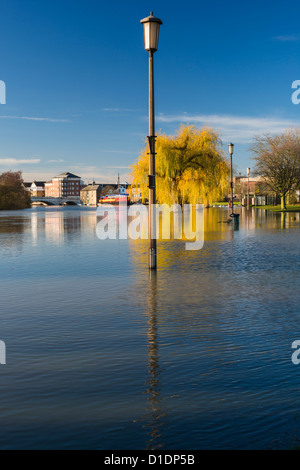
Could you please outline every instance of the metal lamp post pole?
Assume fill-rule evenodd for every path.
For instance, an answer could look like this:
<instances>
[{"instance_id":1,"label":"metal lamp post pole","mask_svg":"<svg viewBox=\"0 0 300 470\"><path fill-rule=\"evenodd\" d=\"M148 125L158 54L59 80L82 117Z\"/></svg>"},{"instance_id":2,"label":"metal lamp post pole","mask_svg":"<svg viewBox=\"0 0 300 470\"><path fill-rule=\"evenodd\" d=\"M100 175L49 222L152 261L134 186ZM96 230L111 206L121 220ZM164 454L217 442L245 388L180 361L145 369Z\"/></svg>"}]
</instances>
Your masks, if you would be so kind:
<instances>
[{"instance_id":1,"label":"metal lamp post pole","mask_svg":"<svg viewBox=\"0 0 300 470\"><path fill-rule=\"evenodd\" d=\"M234 227L236 229L238 229L239 223L239 213L234 213L234 206L233 187L233 167L232 160L234 145L235 144L231 143L228 145L230 157L230 169L231 189L231 206L232 208L230 216L231 216L233 221Z\"/></svg>"},{"instance_id":2,"label":"metal lamp post pole","mask_svg":"<svg viewBox=\"0 0 300 470\"><path fill-rule=\"evenodd\" d=\"M150 49L149 54L149 134L148 138L149 144L149 269L156 269L157 265L156 222L156 192L155 169L155 123L154 100L154 70L153 53Z\"/></svg>"},{"instance_id":3,"label":"metal lamp post pole","mask_svg":"<svg viewBox=\"0 0 300 470\"><path fill-rule=\"evenodd\" d=\"M233 206L234 201L233 196L233 176L232 159L232 155L230 155L230 159L231 173L231 201L232 205L231 203L232 209L231 214L235 213L234 212L234 204Z\"/></svg>"},{"instance_id":4,"label":"metal lamp post pole","mask_svg":"<svg viewBox=\"0 0 300 470\"><path fill-rule=\"evenodd\" d=\"M154 101L154 69L153 58L154 52L158 50L159 29L162 22L160 19L153 16L153 12L150 12L150 16L141 20L144 31L144 42L145 50L149 52L149 133L148 137L149 147L149 220L148 228L149 234L149 269L156 269L157 265L157 254L156 231L156 193L155 170L155 124Z\"/></svg>"}]
</instances>

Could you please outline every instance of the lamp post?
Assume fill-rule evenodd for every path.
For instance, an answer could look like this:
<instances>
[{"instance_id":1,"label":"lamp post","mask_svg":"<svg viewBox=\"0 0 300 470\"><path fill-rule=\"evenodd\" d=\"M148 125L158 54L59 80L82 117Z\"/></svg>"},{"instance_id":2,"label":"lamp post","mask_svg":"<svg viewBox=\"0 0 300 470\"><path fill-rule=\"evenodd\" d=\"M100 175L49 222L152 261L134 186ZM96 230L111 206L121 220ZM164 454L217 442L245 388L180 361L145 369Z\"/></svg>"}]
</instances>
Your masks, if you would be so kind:
<instances>
[{"instance_id":1,"label":"lamp post","mask_svg":"<svg viewBox=\"0 0 300 470\"><path fill-rule=\"evenodd\" d=\"M233 171L232 160L234 145L233 143L229 143L228 147L230 156L230 177L231 195L231 217L235 216L234 215L233 198Z\"/></svg>"},{"instance_id":2,"label":"lamp post","mask_svg":"<svg viewBox=\"0 0 300 470\"><path fill-rule=\"evenodd\" d=\"M149 234L149 269L156 269L157 262L156 235L156 212L155 208L156 200L155 165L155 125L154 102L154 77L153 54L158 49L159 29L162 21L154 16L152 11L149 16L141 20L144 32L144 44L145 50L149 52L149 134L148 136L149 148L149 224L148 228Z\"/></svg>"},{"instance_id":3,"label":"lamp post","mask_svg":"<svg viewBox=\"0 0 300 470\"><path fill-rule=\"evenodd\" d=\"M248 211L250 206L249 195L249 180L250 172L250 168L247 168L248 183L247 186L247 209Z\"/></svg>"}]
</instances>

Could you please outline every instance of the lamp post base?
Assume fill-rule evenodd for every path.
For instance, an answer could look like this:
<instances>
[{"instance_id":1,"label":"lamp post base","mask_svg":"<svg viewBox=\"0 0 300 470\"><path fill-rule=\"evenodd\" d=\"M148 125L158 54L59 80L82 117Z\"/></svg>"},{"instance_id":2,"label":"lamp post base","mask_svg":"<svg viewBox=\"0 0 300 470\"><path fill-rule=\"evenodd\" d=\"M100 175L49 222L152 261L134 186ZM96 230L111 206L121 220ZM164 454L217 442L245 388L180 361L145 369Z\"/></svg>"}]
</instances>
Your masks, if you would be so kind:
<instances>
[{"instance_id":1,"label":"lamp post base","mask_svg":"<svg viewBox=\"0 0 300 470\"><path fill-rule=\"evenodd\" d=\"M153 248L149 250L149 269L156 269L157 266L156 261L156 250Z\"/></svg>"},{"instance_id":2,"label":"lamp post base","mask_svg":"<svg viewBox=\"0 0 300 470\"><path fill-rule=\"evenodd\" d=\"M236 213L232 213L231 215L230 213L230 216L232 219L233 228L236 229L240 228L239 227L239 220L240 214Z\"/></svg>"}]
</instances>

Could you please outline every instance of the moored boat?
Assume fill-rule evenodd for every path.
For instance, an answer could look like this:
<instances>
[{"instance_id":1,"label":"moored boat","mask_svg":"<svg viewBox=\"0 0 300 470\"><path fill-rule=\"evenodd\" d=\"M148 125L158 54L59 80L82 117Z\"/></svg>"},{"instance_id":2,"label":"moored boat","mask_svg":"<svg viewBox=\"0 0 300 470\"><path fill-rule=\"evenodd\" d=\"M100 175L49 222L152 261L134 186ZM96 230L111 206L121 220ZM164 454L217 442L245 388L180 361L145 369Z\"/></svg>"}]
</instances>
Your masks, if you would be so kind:
<instances>
[{"instance_id":1,"label":"moored boat","mask_svg":"<svg viewBox=\"0 0 300 470\"><path fill-rule=\"evenodd\" d=\"M129 205L129 195L127 194L123 195L117 194L108 194L108 195L101 197L99 201L99 204L110 204L112 205L125 204Z\"/></svg>"},{"instance_id":2,"label":"moored boat","mask_svg":"<svg viewBox=\"0 0 300 470\"><path fill-rule=\"evenodd\" d=\"M118 176L118 188L117 188L115 193L111 192L106 195L101 197L99 201L99 205L105 204L116 205L120 205L118 204L125 205L129 205L130 202L129 195L124 187L120 185L120 180Z\"/></svg>"}]
</instances>

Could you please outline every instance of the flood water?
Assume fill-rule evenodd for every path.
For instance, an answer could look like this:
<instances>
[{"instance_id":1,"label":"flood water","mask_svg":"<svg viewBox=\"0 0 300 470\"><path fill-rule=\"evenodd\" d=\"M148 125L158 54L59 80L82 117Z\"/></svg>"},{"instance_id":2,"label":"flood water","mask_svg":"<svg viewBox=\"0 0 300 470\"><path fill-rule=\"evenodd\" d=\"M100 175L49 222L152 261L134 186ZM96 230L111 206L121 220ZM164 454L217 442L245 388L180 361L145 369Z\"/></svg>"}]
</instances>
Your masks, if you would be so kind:
<instances>
[{"instance_id":1,"label":"flood water","mask_svg":"<svg viewBox=\"0 0 300 470\"><path fill-rule=\"evenodd\" d=\"M300 437L300 367L292 363L292 342L300 339L300 214L272 213L257 209L240 209L239 231L228 223L228 208L211 208L205 211L205 242L202 250L187 251L182 240L158 241L158 274L150 276L147 264L147 242L142 240L99 240L96 234L96 209L76 208L39 208L14 212L0 212L0 339L6 343L7 365L0 365L0 449L191 449L249 449L292 448Z\"/></svg>"}]
</instances>

